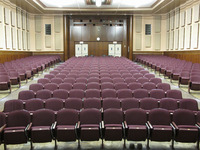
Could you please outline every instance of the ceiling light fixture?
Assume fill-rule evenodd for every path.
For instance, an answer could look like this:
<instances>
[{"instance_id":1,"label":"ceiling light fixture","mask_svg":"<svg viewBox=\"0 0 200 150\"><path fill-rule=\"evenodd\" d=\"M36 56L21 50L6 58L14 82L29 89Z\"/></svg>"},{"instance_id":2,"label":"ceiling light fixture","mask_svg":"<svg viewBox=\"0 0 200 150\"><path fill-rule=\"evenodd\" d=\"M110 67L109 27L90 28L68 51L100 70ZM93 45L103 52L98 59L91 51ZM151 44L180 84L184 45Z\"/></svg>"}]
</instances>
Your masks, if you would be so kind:
<instances>
[{"instance_id":1,"label":"ceiling light fixture","mask_svg":"<svg viewBox=\"0 0 200 150\"><path fill-rule=\"evenodd\" d=\"M100 7L102 4L102 0L96 0L96 2L95 3L97 7Z\"/></svg>"}]
</instances>

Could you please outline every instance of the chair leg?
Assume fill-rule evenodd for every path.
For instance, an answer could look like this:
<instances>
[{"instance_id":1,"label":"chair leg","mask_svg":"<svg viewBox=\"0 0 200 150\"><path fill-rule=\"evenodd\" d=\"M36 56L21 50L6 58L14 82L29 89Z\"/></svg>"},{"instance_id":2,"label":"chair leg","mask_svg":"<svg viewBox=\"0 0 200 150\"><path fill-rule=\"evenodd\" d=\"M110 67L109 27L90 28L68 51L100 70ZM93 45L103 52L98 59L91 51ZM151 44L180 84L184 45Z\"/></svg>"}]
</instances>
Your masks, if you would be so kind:
<instances>
[{"instance_id":1,"label":"chair leg","mask_svg":"<svg viewBox=\"0 0 200 150\"><path fill-rule=\"evenodd\" d=\"M149 144L149 137L147 140L147 150L149 150L150 149Z\"/></svg>"},{"instance_id":2,"label":"chair leg","mask_svg":"<svg viewBox=\"0 0 200 150\"><path fill-rule=\"evenodd\" d=\"M174 150L174 139L172 139L172 145L171 146L172 150Z\"/></svg>"},{"instance_id":3,"label":"chair leg","mask_svg":"<svg viewBox=\"0 0 200 150\"><path fill-rule=\"evenodd\" d=\"M126 139L124 137L124 146L123 146L125 150L126 148Z\"/></svg>"},{"instance_id":4,"label":"chair leg","mask_svg":"<svg viewBox=\"0 0 200 150\"><path fill-rule=\"evenodd\" d=\"M5 143L4 144L4 150L7 150L7 147Z\"/></svg>"},{"instance_id":5,"label":"chair leg","mask_svg":"<svg viewBox=\"0 0 200 150\"><path fill-rule=\"evenodd\" d=\"M57 150L57 140L55 138L55 148L53 149Z\"/></svg>"},{"instance_id":6,"label":"chair leg","mask_svg":"<svg viewBox=\"0 0 200 150\"><path fill-rule=\"evenodd\" d=\"M80 145L80 139L78 139L78 149L80 150L81 146Z\"/></svg>"},{"instance_id":7,"label":"chair leg","mask_svg":"<svg viewBox=\"0 0 200 150\"><path fill-rule=\"evenodd\" d=\"M199 150L199 139L197 142L197 150Z\"/></svg>"},{"instance_id":8,"label":"chair leg","mask_svg":"<svg viewBox=\"0 0 200 150\"><path fill-rule=\"evenodd\" d=\"M30 142L31 150L33 150L33 144L31 140Z\"/></svg>"}]
</instances>

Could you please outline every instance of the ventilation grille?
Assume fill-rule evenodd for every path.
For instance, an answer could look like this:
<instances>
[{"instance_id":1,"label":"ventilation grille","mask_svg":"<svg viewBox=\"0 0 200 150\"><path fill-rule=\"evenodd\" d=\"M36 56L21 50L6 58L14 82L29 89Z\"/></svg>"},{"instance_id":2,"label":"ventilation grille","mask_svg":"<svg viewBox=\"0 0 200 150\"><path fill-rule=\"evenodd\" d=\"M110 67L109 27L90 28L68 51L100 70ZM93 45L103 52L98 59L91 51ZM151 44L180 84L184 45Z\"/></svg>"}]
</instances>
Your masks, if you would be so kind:
<instances>
[{"instance_id":1,"label":"ventilation grille","mask_svg":"<svg viewBox=\"0 0 200 150\"><path fill-rule=\"evenodd\" d=\"M51 24L45 24L45 35L51 35Z\"/></svg>"},{"instance_id":2,"label":"ventilation grille","mask_svg":"<svg viewBox=\"0 0 200 150\"><path fill-rule=\"evenodd\" d=\"M151 24L145 24L145 35L151 35Z\"/></svg>"}]
</instances>

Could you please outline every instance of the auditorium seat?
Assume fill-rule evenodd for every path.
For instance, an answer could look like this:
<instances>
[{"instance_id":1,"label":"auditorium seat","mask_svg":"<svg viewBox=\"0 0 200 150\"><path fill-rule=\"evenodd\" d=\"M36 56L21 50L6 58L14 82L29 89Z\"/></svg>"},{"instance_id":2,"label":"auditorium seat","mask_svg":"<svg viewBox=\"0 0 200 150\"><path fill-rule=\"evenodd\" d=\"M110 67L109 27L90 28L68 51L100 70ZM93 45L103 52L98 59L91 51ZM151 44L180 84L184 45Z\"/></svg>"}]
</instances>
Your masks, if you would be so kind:
<instances>
[{"instance_id":1,"label":"auditorium seat","mask_svg":"<svg viewBox=\"0 0 200 150\"><path fill-rule=\"evenodd\" d=\"M128 89L120 89L118 90L117 91L117 96L119 99L126 98L132 98L133 96L132 90Z\"/></svg>"},{"instance_id":2,"label":"auditorium seat","mask_svg":"<svg viewBox=\"0 0 200 150\"><path fill-rule=\"evenodd\" d=\"M198 75L194 75L193 77L191 74L189 82L188 91L190 94L190 90L196 90L194 91L199 90L200 90L200 76Z\"/></svg>"},{"instance_id":3,"label":"auditorium seat","mask_svg":"<svg viewBox=\"0 0 200 150\"><path fill-rule=\"evenodd\" d=\"M86 98L85 100L84 98L83 104L83 108L86 109L91 108L95 108L100 110L101 108L101 100L98 98Z\"/></svg>"},{"instance_id":4,"label":"auditorium seat","mask_svg":"<svg viewBox=\"0 0 200 150\"><path fill-rule=\"evenodd\" d=\"M108 89L114 89L114 84L110 82L104 82L102 83L101 84L101 90Z\"/></svg>"},{"instance_id":5,"label":"auditorium seat","mask_svg":"<svg viewBox=\"0 0 200 150\"><path fill-rule=\"evenodd\" d=\"M100 83L95 82L91 82L87 84L87 89L95 89L100 90Z\"/></svg>"},{"instance_id":6,"label":"auditorium seat","mask_svg":"<svg viewBox=\"0 0 200 150\"><path fill-rule=\"evenodd\" d=\"M173 113L176 109L180 108L178 106L178 100L177 99L169 98L162 98L160 101L160 108L166 109L170 111L170 113Z\"/></svg>"},{"instance_id":7,"label":"auditorium seat","mask_svg":"<svg viewBox=\"0 0 200 150\"><path fill-rule=\"evenodd\" d=\"M154 98L159 99L165 98L165 91L164 91L161 89L152 89L151 91L150 89L149 95L150 93L150 97Z\"/></svg>"},{"instance_id":8,"label":"auditorium seat","mask_svg":"<svg viewBox=\"0 0 200 150\"><path fill-rule=\"evenodd\" d=\"M40 83L33 83L35 84L31 84L29 87L29 90L31 90L35 92L36 93L38 91L43 89L45 87Z\"/></svg>"},{"instance_id":9,"label":"auditorium seat","mask_svg":"<svg viewBox=\"0 0 200 150\"><path fill-rule=\"evenodd\" d=\"M73 89L80 89L84 91L87 89L86 84L86 83L81 82L77 82L73 84Z\"/></svg>"},{"instance_id":10,"label":"auditorium seat","mask_svg":"<svg viewBox=\"0 0 200 150\"><path fill-rule=\"evenodd\" d=\"M170 84L166 83L158 83L157 85L157 89L161 89L165 91L165 92L171 89Z\"/></svg>"},{"instance_id":11,"label":"auditorium seat","mask_svg":"<svg viewBox=\"0 0 200 150\"><path fill-rule=\"evenodd\" d=\"M121 82L122 83L118 83L114 84L116 90L124 89L128 89L127 83Z\"/></svg>"},{"instance_id":12,"label":"auditorium seat","mask_svg":"<svg viewBox=\"0 0 200 150\"><path fill-rule=\"evenodd\" d=\"M170 90L166 91L166 97L170 98L181 99L182 99L182 94L180 90Z\"/></svg>"},{"instance_id":13,"label":"auditorium seat","mask_svg":"<svg viewBox=\"0 0 200 150\"><path fill-rule=\"evenodd\" d=\"M3 140L4 144L4 148L6 149L6 145L11 144L18 144L27 143L29 139L28 136L28 132L30 131L31 123L30 125L31 119L30 115L28 111L20 110L16 111L14 111L8 114L7 120L6 123L6 127L4 129Z\"/></svg>"},{"instance_id":14,"label":"auditorium seat","mask_svg":"<svg viewBox=\"0 0 200 150\"><path fill-rule=\"evenodd\" d=\"M85 96L84 91L80 89L73 89L69 91L69 98L79 98L83 99Z\"/></svg>"},{"instance_id":15,"label":"auditorium seat","mask_svg":"<svg viewBox=\"0 0 200 150\"><path fill-rule=\"evenodd\" d=\"M55 136L57 141L67 142L76 141L77 138L78 140L78 132L77 132L79 116L77 111L73 109L62 109L57 112L57 123L55 132ZM57 147L57 145L54 146Z\"/></svg>"},{"instance_id":16,"label":"auditorium seat","mask_svg":"<svg viewBox=\"0 0 200 150\"><path fill-rule=\"evenodd\" d=\"M40 90L36 92L36 98L41 98L39 99L45 100L52 97L52 92L50 90L44 89L42 90Z\"/></svg>"},{"instance_id":17,"label":"auditorium seat","mask_svg":"<svg viewBox=\"0 0 200 150\"><path fill-rule=\"evenodd\" d=\"M173 136L172 137L173 133L172 126L170 125L171 123L170 112L168 110L162 109L154 109L149 112L148 131L149 129L148 136L149 137L148 139L152 141L168 141L168 142L172 140ZM147 147L148 149L149 147L149 141Z\"/></svg>"},{"instance_id":18,"label":"auditorium seat","mask_svg":"<svg viewBox=\"0 0 200 150\"><path fill-rule=\"evenodd\" d=\"M44 89L46 89L52 91L57 90L59 88L58 84L54 83L48 83L44 85Z\"/></svg>"},{"instance_id":19,"label":"auditorium seat","mask_svg":"<svg viewBox=\"0 0 200 150\"><path fill-rule=\"evenodd\" d=\"M53 133L53 130L55 130L55 115L53 110L44 109L40 109L33 112L32 119L32 125L30 134L31 146L32 150L33 148L33 143L38 143L51 142L53 138L55 140Z\"/></svg>"},{"instance_id":20,"label":"auditorium seat","mask_svg":"<svg viewBox=\"0 0 200 150\"><path fill-rule=\"evenodd\" d=\"M102 98L106 98L110 97L117 98L117 93L115 89L102 89L102 93L101 91L102 95Z\"/></svg>"},{"instance_id":21,"label":"auditorium seat","mask_svg":"<svg viewBox=\"0 0 200 150\"><path fill-rule=\"evenodd\" d=\"M190 79L190 73L188 72L181 72L179 76L178 83L179 88L181 84L182 85L187 85L190 83L188 83Z\"/></svg>"},{"instance_id":22,"label":"auditorium seat","mask_svg":"<svg viewBox=\"0 0 200 150\"><path fill-rule=\"evenodd\" d=\"M45 77L43 78L48 78L50 80L53 78L55 78L55 75L53 74L47 74L43 76Z\"/></svg>"},{"instance_id":23,"label":"auditorium seat","mask_svg":"<svg viewBox=\"0 0 200 150\"><path fill-rule=\"evenodd\" d=\"M38 79L37 83L41 83L44 87L44 85L51 82L51 80L47 78L41 78L39 79Z\"/></svg>"},{"instance_id":24,"label":"auditorium seat","mask_svg":"<svg viewBox=\"0 0 200 150\"><path fill-rule=\"evenodd\" d=\"M132 108L134 109L129 109L126 111L125 112L125 118L124 122L126 130L126 139L129 141L145 141L147 138L147 126L146 128L147 118L146 111L138 108Z\"/></svg>"},{"instance_id":25,"label":"auditorium seat","mask_svg":"<svg viewBox=\"0 0 200 150\"><path fill-rule=\"evenodd\" d=\"M31 99L25 102L25 106L24 109L30 112L31 113L32 113L37 110L45 108L44 107L44 101L40 99Z\"/></svg>"},{"instance_id":26,"label":"auditorium seat","mask_svg":"<svg viewBox=\"0 0 200 150\"><path fill-rule=\"evenodd\" d=\"M157 85L160 83L162 83L162 80L159 78L152 78L148 81L151 82Z\"/></svg>"},{"instance_id":27,"label":"auditorium seat","mask_svg":"<svg viewBox=\"0 0 200 150\"><path fill-rule=\"evenodd\" d=\"M136 98L140 99L144 98L149 97L149 94L147 90L145 89L137 89L133 91L133 97Z\"/></svg>"},{"instance_id":28,"label":"auditorium seat","mask_svg":"<svg viewBox=\"0 0 200 150\"><path fill-rule=\"evenodd\" d=\"M82 99L80 98L69 98L65 100L65 108L68 109L74 109L78 111L79 111L83 108L82 104L83 106L82 101Z\"/></svg>"},{"instance_id":29,"label":"auditorium seat","mask_svg":"<svg viewBox=\"0 0 200 150\"><path fill-rule=\"evenodd\" d=\"M11 84L10 77L7 75L0 75L0 90L10 90L10 94L11 92Z\"/></svg>"},{"instance_id":30,"label":"auditorium seat","mask_svg":"<svg viewBox=\"0 0 200 150\"><path fill-rule=\"evenodd\" d=\"M133 91L137 89L141 89L142 88L142 84L137 82L133 82L128 85L129 89L131 89Z\"/></svg>"},{"instance_id":31,"label":"auditorium seat","mask_svg":"<svg viewBox=\"0 0 200 150\"><path fill-rule=\"evenodd\" d=\"M58 98L63 99L63 100L68 98L68 91L64 89L58 89L53 91L53 96L51 97L55 98Z\"/></svg>"},{"instance_id":32,"label":"auditorium seat","mask_svg":"<svg viewBox=\"0 0 200 150\"><path fill-rule=\"evenodd\" d=\"M55 77L56 78L53 78L51 79L51 83L54 83L59 84L63 83L63 79Z\"/></svg>"},{"instance_id":33,"label":"auditorium seat","mask_svg":"<svg viewBox=\"0 0 200 150\"><path fill-rule=\"evenodd\" d=\"M72 89L73 85L70 83L63 83L59 84L59 89L61 89L69 91Z\"/></svg>"},{"instance_id":34,"label":"auditorium seat","mask_svg":"<svg viewBox=\"0 0 200 150\"><path fill-rule=\"evenodd\" d=\"M103 115L104 121L104 137L105 141L121 141L124 136L123 131L123 114L122 110L114 108L110 108L110 109L105 110Z\"/></svg>"},{"instance_id":35,"label":"auditorium seat","mask_svg":"<svg viewBox=\"0 0 200 150\"><path fill-rule=\"evenodd\" d=\"M22 100L26 100L30 99L35 98L35 93L31 90L23 90L25 91L20 91L18 95L18 99Z\"/></svg>"},{"instance_id":36,"label":"auditorium seat","mask_svg":"<svg viewBox=\"0 0 200 150\"><path fill-rule=\"evenodd\" d=\"M156 89L156 84L155 84L151 82L146 82L142 85L143 87L143 89L145 89L149 91L154 90L152 89Z\"/></svg>"},{"instance_id":37,"label":"auditorium seat","mask_svg":"<svg viewBox=\"0 0 200 150\"><path fill-rule=\"evenodd\" d=\"M24 106L23 105L23 101L22 101L18 99L16 100L9 100L4 103L4 108L3 112L7 114L10 112L18 110L23 110Z\"/></svg>"},{"instance_id":38,"label":"auditorium seat","mask_svg":"<svg viewBox=\"0 0 200 150\"><path fill-rule=\"evenodd\" d=\"M196 126L195 114L191 110L179 109L177 110L175 110L173 114L173 123L172 121L174 136L172 142L172 148L174 148L174 141L179 142L189 143L193 143L197 142L197 148L199 148L199 128L200 127Z\"/></svg>"},{"instance_id":39,"label":"auditorium seat","mask_svg":"<svg viewBox=\"0 0 200 150\"><path fill-rule=\"evenodd\" d=\"M100 90L96 89L87 89L85 92L85 97L88 98L95 98L93 97L97 98L100 98L101 96L101 94Z\"/></svg>"},{"instance_id":40,"label":"auditorium seat","mask_svg":"<svg viewBox=\"0 0 200 150\"><path fill-rule=\"evenodd\" d=\"M139 100L134 98L123 98L125 99L121 99L121 107L123 112L124 110L124 112L129 109L135 108L139 108Z\"/></svg>"},{"instance_id":41,"label":"auditorium seat","mask_svg":"<svg viewBox=\"0 0 200 150\"><path fill-rule=\"evenodd\" d=\"M63 101L62 99L58 98L49 98L49 99L45 101L45 109L49 109L55 111L55 112L60 110L64 108Z\"/></svg>"},{"instance_id":42,"label":"auditorium seat","mask_svg":"<svg viewBox=\"0 0 200 150\"><path fill-rule=\"evenodd\" d=\"M111 108L121 109L120 100L116 98L104 98L102 101L102 107L103 111L104 111Z\"/></svg>"},{"instance_id":43,"label":"auditorium seat","mask_svg":"<svg viewBox=\"0 0 200 150\"><path fill-rule=\"evenodd\" d=\"M182 99L180 100L179 101L179 108L182 109L187 109L192 111L196 113L197 113L199 109L198 108L198 104L196 100L192 99Z\"/></svg>"},{"instance_id":44,"label":"auditorium seat","mask_svg":"<svg viewBox=\"0 0 200 150\"><path fill-rule=\"evenodd\" d=\"M80 140L83 141L100 141L98 140L102 137L101 133L101 125L100 125L102 120L101 119L101 112L99 110L94 108L89 108L91 109L85 109L80 112Z\"/></svg>"},{"instance_id":45,"label":"auditorium seat","mask_svg":"<svg viewBox=\"0 0 200 150\"><path fill-rule=\"evenodd\" d=\"M146 110L148 112L153 109L158 108L158 99L150 98L142 98L144 99L140 99L140 108Z\"/></svg>"}]
</instances>

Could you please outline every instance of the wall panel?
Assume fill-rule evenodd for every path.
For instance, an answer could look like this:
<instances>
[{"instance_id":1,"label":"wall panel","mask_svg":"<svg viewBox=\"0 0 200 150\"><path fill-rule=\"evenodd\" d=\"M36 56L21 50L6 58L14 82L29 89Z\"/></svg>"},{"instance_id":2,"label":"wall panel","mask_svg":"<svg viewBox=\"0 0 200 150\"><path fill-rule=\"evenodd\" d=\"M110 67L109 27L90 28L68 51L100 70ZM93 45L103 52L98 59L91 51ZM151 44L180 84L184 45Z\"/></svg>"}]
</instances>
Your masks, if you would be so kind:
<instances>
[{"instance_id":1,"label":"wall panel","mask_svg":"<svg viewBox=\"0 0 200 150\"><path fill-rule=\"evenodd\" d=\"M18 42L18 49L21 50L22 48L22 32L19 28L17 31L18 40L17 38Z\"/></svg>"},{"instance_id":2,"label":"wall panel","mask_svg":"<svg viewBox=\"0 0 200 150\"><path fill-rule=\"evenodd\" d=\"M3 21L4 13L3 8L4 7L0 5L0 23L4 22Z\"/></svg>"},{"instance_id":3,"label":"wall panel","mask_svg":"<svg viewBox=\"0 0 200 150\"><path fill-rule=\"evenodd\" d=\"M171 31L170 34L170 40L169 47L170 45L170 50L173 50L174 48L174 31Z\"/></svg>"},{"instance_id":4,"label":"wall panel","mask_svg":"<svg viewBox=\"0 0 200 150\"><path fill-rule=\"evenodd\" d=\"M146 35L145 38L145 46L146 48L150 48L151 46L151 35Z\"/></svg>"},{"instance_id":5,"label":"wall panel","mask_svg":"<svg viewBox=\"0 0 200 150\"><path fill-rule=\"evenodd\" d=\"M174 40L174 46L177 51L179 47L179 30L176 29L174 33L175 34L174 37L175 35Z\"/></svg>"},{"instance_id":6,"label":"wall panel","mask_svg":"<svg viewBox=\"0 0 200 150\"><path fill-rule=\"evenodd\" d=\"M61 37L60 33L55 33L55 49L57 50L61 50L61 45L62 47L61 42Z\"/></svg>"},{"instance_id":7,"label":"wall panel","mask_svg":"<svg viewBox=\"0 0 200 150\"><path fill-rule=\"evenodd\" d=\"M167 32L166 41L166 50L169 50L169 45L170 41L169 43L170 39L170 32Z\"/></svg>"},{"instance_id":8,"label":"wall panel","mask_svg":"<svg viewBox=\"0 0 200 150\"><path fill-rule=\"evenodd\" d=\"M198 5L193 6L193 13L194 11L193 15L194 13L193 18L193 22L198 22L200 17L200 7L199 6L200 4L196 4Z\"/></svg>"},{"instance_id":9,"label":"wall panel","mask_svg":"<svg viewBox=\"0 0 200 150\"><path fill-rule=\"evenodd\" d=\"M22 37L23 45L23 50L26 50L27 46L25 45L27 44L26 41L27 43L26 33L23 29L22 33Z\"/></svg>"},{"instance_id":10,"label":"wall panel","mask_svg":"<svg viewBox=\"0 0 200 150\"><path fill-rule=\"evenodd\" d=\"M192 8L190 8L186 10L186 24L189 25L192 23Z\"/></svg>"},{"instance_id":11,"label":"wall panel","mask_svg":"<svg viewBox=\"0 0 200 150\"><path fill-rule=\"evenodd\" d=\"M12 28L11 30L12 34L11 38L12 36L12 48L15 50L17 47L16 42L17 44L17 39L16 41L17 36L16 32L16 28Z\"/></svg>"},{"instance_id":12,"label":"wall panel","mask_svg":"<svg viewBox=\"0 0 200 150\"><path fill-rule=\"evenodd\" d=\"M56 33L60 33L61 31L61 21L62 17L60 16L54 16L54 30Z\"/></svg>"},{"instance_id":13,"label":"wall panel","mask_svg":"<svg viewBox=\"0 0 200 150\"><path fill-rule=\"evenodd\" d=\"M46 35L45 38L45 47L47 48L51 48L51 36L50 35Z\"/></svg>"},{"instance_id":14,"label":"wall panel","mask_svg":"<svg viewBox=\"0 0 200 150\"><path fill-rule=\"evenodd\" d=\"M11 24L14 28L16 25L16 12L15 11L11 11Z\"/></svg>"},{"instance_id":15,"label":"wall panel","mask_svg":"<svg viewBox=\"0 0 200 150\"><path fill-rule=\"evenodd\" d=\"M155 50L160 50L161 48L161 33L157 33L153 35L155 36L155 38L154 42L155 48Z\"/></svg>"},{"instance_id":16,"label":"wall panel","mask_svg":"<svg viewBox=\"0 0 200 150\"><path fill-rule=\"evenodd\" d=\"M185 34L185 48L190 49L191 45L191 26L186 26L185 31L186 29Z\"/></svg>"},{"instance_id":17,"label":"wall panel","mask_svg":"<svg viewBox=\"0 0 200 150\"><path fill-rule=\"evenodd\" d=\"M35 17L35 32L40 33L42 30L42 17L38 15L36 16Z\"/></svg>"},{"instance_id":18,"label":"wall panel","mask_svg":"<svg viewBox=\"0 0 200 150\"><path fill-rule=\"evenodd\" d=\"M180 23L181 27L184 27L185 25L185 11L182 11L180 14Z\"/></svg>"},{"instance_id":19,"label":"wall panel","mask_svg":"<svg viewBox=\"0 0 200 150\"><path fill-rule=\"evenodd\" d=\"M136 36L135 44L136 48L136 50L141 50L142 46L142 35L137 33Z\"/></svg>"},{"instance_id":20,"label":"wall panel","mask_svg":"<svg viewBox=\"0 0 200 150\"><path fill-rule=\"evenodd\" d=\"M198 23L194 23L192 26L192 39L191 40L192 48L197 49L198 47L198 42L199 38L198 40L199 32L199 24Z\"/></svg>"},{"instance_id":21,"label":"wall panel","mask_svg":"<svg viewBox=\"0 0 200 150\"><path fill-rule=\"evenodd\" d=\"M180 28L180 32L179 41L180 39L179 44L180 49L184 49L184 45L185 33L185 28L181 27L183 28Z\"/></svg>"},{"instance_id":22,"label":"wall panel","mask_svg":"<svg viewBox=\"0 0 200 150\"><path fill-rule=\"evenodd\" d=\"M10 10L8 8L4 8L4 14L5 20L4 18L4 23L8 25L10 24Z\"/></svg>"},{"instance_id":23,"label":"wall panel","mask_svg":"<svg viewBox=\"0 0 200 150\"><path fill-rule=\"evenodd\" d=\"M142 16L136 16L135 19L136 32L139 33L143 32L142 31Z\"/></svg>"},{"instance_id":24,"label":"wall panel","mask_svg":"<svg viewBox=\"0 0 200 150\"><path fill-rule=\"evenodd\" d=\"M154 21L155 25L155 33L160 33L161 31L161 16L155 16L154 20L155 18L155 23Z\"/></svg>"},{"instance_id":25,"label":"wall panel","mask_svg":"<svg viewBox=\"0 0 200 150\"><path fill-rule=\"evenodd\" d=\"M4 45L5 41L5 36L4 31L4 27L3 23L0 23L0 36L1 34L0 39L0 48L3 49L5 44Z\"/></svg>"},{"instance_id":26,"label":"wall panel","mask_svg":"<svg viewBox=\"0 0 200 150\"><path fill-rule=\"evenodd\" d=\"M42 50L42 37L41 33L36 33L35 36L35 46L36 50Z\"/></svg>"},{"instance_id":27,"label":"wall panel","mask_svg":"<svg viewBox=\"0 0 200 150\"><path fill-rule=\"evenodd\" d=\"M11 49L12 45L11 40L11 30L10 26L6 25L5 27L5 31L6 43L6 49Z\"/></svg>"},{"instance_id":28,"label":"wall panel","mask_svg":"<svg viewBox=\"0 0 200 150\"><path fill-rule=\"evenodd\" d=\"M30 50L30 34L31 33L27 32L27 50Z\"/></svg>"},{"instance_id":29,"label":"wall panel","mask_svg":"<svg viewBox=\"0 0 200 150\"><path fill-rule=\"evenodd\" d=\"M175 11L175 28L178 29L179 28L180 18L180 8L177 8Z\"/></svg>"},{"instance_id":30,"label":"wall panel","mask_svg":"<svg viewBox=\"0 0 200 150\"><path fill-rule=\"evenodd\" d=\"M21 9L19 8L16 9L17 17L17 27L20 28L21 28Z\"/></svg>"},{"instance_id":31,"label":"wall panel","mask_svg":"<svg viewBox=\"0 0 200 150\"><path fill-rule=\"evenodd\" d=\"M174 24L175 16L174 18L175 14L175 11L171 11L170 14L170 29L173 30L174 30Z\"/></svg>"}]
</instances>

